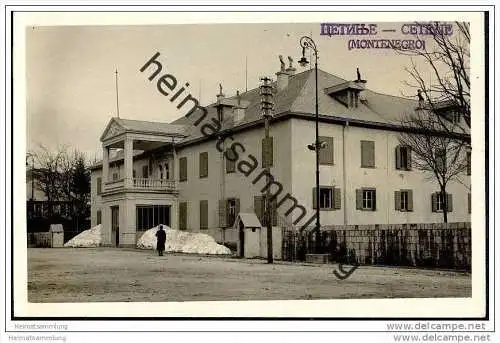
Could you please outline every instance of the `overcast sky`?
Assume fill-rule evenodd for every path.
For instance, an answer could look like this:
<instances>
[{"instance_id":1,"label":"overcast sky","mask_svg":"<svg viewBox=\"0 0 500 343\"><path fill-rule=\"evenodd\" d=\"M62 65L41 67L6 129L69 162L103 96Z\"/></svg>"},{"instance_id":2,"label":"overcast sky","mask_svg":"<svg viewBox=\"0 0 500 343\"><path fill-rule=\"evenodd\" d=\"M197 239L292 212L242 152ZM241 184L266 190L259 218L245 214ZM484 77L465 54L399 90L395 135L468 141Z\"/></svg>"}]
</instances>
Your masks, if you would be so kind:
<instances>
[{"instance_id":1,"label":"overcast sky","mask_svg":"<svg viewBox=\"0 0 500 343\"><path fill-rule=\"evenodd\" d=\"M188 90L204 104L213 103L220 82L226 95L234 95L237 89L245 91L245 58L248 58L248 89L258 86L260 75L274 77L280 66L278 55L292 56L296 62L302 53L298 43L301 36L311 34L319 47L319 69L350 80L355 79L358 66L369 88L375 91L395 95L416 93L402 84L409 76L403 69L410 64L409 58L385 49L347 49L348 36L320 36L320 24L222 24L147 26L82 26L32 27L27 29L27 148L32 149L41 144L55 150L60 144L76 148L92 156L101 157L102 150L99 138L111 117L116 116L115 69L119 71L119 105L121 118L169 122L183 115L176 107L157 91L156 84L147 80L147 75L138 71L156 52L160 52L159 60L163 63L163 71L174 75L180 83L190 82ZM377 38L407 38L400 33L401 23L379 23ZM395 29L396 33L381 33L381 29ZM303 69L296 65L299 72Z\"/></svg>"}]
</instances>

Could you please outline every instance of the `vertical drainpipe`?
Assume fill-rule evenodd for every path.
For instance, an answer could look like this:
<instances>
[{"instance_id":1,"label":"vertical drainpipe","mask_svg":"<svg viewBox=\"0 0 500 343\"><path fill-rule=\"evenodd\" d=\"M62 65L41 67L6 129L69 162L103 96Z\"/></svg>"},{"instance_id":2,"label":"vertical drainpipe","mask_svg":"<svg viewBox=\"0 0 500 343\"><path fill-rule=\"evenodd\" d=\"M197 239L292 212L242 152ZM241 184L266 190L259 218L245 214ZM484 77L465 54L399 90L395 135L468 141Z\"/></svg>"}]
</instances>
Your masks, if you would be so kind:
<instances>
[{"instance_id":1,"label":"vertical drainpipe","mask_svg":"<svg viewBox=\"0 0 500 343\"><path fill-rule=\"evenodd\" d=\"M389 139L389 133L387 133L386 136L386 162L387 176L387 180L389 180L389 172L391 167L390 158ZM391 200L390 202L391 193L389 190L386 195L386 220L388 225L389 223L390 210L390 206Z\"/></svg>"},{"instance_id":2,"label":"vertical drainpipe","mask_svg":"<svg viewBox=\"0 0 500 343\"><path fill-rule=\"evenodd\" d=\"M345 129L349 126L349 122L346 120L343 127L342 138L342 153L343 175L343 207L344 225L348 225L347 214L347 201L346 203L347 195L346 197L347 192L346 183L347 185L346 178L347 177L346 170L346 150L345 133Z\"/></svg>"},{"instance_id":3,"label":"vertical drainpipe","mask_svg":"<svg viewBox=\"0 0 500 343\"><path fill-rule=\"evenodd\" d=\"M220 200L225 200L225 160L224 156L225 150L225 142L223 145L223 150L220 154L220 173L221 177L220 182ZM217 108L218 118L222 125L222 118L223 120L222 113L222 106L218 102ZM224 244L225 240L225 228L221 228L222 234L222 241ZM218 207L217 211L218 216L217 220L219 220L220 216L220 210ZM219 206L220 202L219 200L217 206ZM222 139L221 135L219 138Z\"/></svg>"}]
</instances>

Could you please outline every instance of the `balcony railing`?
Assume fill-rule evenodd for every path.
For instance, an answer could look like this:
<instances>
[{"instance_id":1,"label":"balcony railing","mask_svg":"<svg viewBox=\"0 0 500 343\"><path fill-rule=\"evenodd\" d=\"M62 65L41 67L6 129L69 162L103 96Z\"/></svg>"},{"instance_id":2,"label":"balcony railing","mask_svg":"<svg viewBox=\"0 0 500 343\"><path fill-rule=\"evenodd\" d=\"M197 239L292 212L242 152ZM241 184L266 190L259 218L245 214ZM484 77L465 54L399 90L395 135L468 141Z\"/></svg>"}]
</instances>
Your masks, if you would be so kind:
<instances>
[{"instance_id":1,"label":"balcony railing","mask_svg":"<svg viewBox=\"0 0 500 343\"><path fill-rule=\"evenodd\" d=\"M133 187L136 189L145 189L158 190L173 191L177 190L177 186L175 181L171 180L160 179L146 178L133 178Z\"/></svg>"},{"instance_id":2,"label":"balcony railing","mask_svg":"<svg viewBox=\"0 0 500 343\"><path fill-rule=\"evenodd\" d=\"M146 191L149 190L157 192L157 191L172 192L177 192L178 190L176 181L172 180L159 179L147 178L133 178L131 183L130 183L133 189L142 190ZM109 181L105 183L105 191L115 191L124 189L126 184L124 179L121 179L113 181Z\"/></svg>"}]
</instances>

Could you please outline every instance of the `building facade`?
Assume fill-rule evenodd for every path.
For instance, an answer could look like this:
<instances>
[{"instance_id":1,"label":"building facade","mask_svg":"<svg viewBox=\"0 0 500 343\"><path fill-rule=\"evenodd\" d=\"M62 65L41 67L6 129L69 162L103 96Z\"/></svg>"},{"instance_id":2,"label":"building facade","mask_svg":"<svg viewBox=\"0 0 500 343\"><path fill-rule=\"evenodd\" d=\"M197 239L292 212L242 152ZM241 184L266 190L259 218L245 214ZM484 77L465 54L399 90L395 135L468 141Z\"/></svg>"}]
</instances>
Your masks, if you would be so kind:
<instances>
[{"instance_id":1,"label":"building facade","mask_svg":"<svg viewBox=\"0 0 500 343\"><path fill-rule=\"evenodd\" d=\"M338 225L420 223L443 222L443 201L449 202L448 222L470 222L470 172L466 171L447 186L446 201L438 193L439 187L433 176L412 166L412 152L399 144L401 129L397 124L401 115L418 109L418 102L374 92L368 89L364 80L347 81L320 70L318 76L320 121L319 126L320 140L327 144L320 154L320 203L315 205L315 154L306 147L315 140L314 94L315 88L314 70L295 74L293 67L277 73L275 101L275 114L270 127L270 151L263 151L264 128L259 109L260 96L258 88L226 98L220 89L215 103L170 123L158 123L112 118L101 137L103 148L103 163L92 167L92 226L102 223L105 245L133 246L142 232L161 223L176 229L205 232L219 241L238 241L238 235L230 229L239 213L254 213L263 220L264 208L263 194L268 188L274 197L272 220L274 226L314 226L315 206L321 207L321 226ZM270 175L265 175L262 162L264 153L271 153ZM143 68L146 76L155 75L156 66L150 63Z\"/></svg>"}]
</instances>

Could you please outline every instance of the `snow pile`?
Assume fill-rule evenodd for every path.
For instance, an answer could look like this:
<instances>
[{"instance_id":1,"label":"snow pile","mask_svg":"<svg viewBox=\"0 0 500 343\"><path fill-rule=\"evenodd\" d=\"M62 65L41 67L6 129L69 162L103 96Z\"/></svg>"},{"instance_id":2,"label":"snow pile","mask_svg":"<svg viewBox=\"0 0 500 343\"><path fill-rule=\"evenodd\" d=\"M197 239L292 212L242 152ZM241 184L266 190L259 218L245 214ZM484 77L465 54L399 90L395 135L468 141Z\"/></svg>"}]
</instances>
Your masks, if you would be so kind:
<instances>
[{"instance_id":1,"label":"snow pile","mask_svg":"<svg viewBox=\"0 0 500 343\"><path fill-rule=\"evenodd\" d=\"M168 252L175 252L199 254L208 254L227 255L231 254L230 249L222 245L217 244L215 240L210 236L206 234L175 230L163 225L166 234L165 251ZM137 242L137 248L144 249L156 249L156 237L155 235L158 229L158 226L145 232Z\"/></svg>"},{"instance_id":2,"label":"snow pile","mask_svg":"<svg viewBox=\"0 0 500 343\"><path fill-rule=\"evenodd\" d=\"M102 241L101 234L101 224L100 224L92 228L84 231L79 234L64 244L64 247L99 247Z\"/></svg>"}]
</instances>

